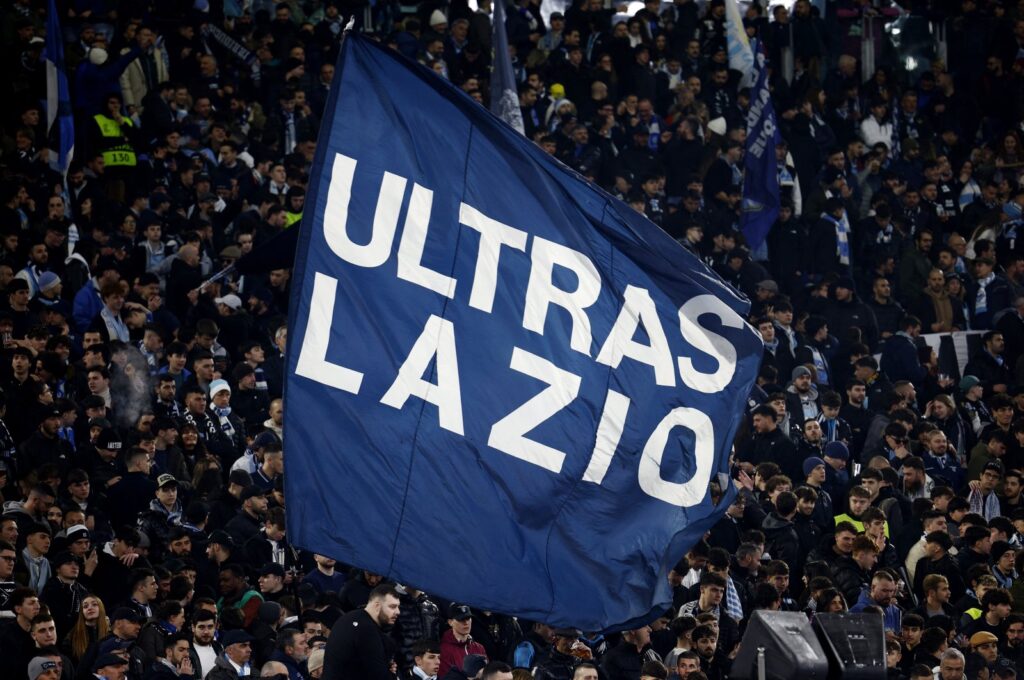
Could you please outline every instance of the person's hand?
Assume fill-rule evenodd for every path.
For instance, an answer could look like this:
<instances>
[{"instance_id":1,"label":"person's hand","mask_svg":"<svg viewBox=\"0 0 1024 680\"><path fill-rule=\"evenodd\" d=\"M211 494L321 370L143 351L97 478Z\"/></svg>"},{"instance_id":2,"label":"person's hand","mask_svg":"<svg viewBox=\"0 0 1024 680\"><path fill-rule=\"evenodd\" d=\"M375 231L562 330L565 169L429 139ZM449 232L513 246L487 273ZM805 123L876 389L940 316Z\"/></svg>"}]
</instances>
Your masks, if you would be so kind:
<instances>
[{"instance_id":1,"label":"person's hand","mask_svg":"<svg viewBox=\"0 0 1024 680\"><path fill-rule=\"evenodd\" d=\"M193 668L190 657L187 654L182 660L178 666L178 671L180 675L190 676L193 675Z\"/></svg>"},{"instance_id":2,"label":"person's hand","mask_svg":"<svg viewBox=\"0 0 1024 680\"><path fill-rule=\"evenodd\" d=\"M588 646L581 641L577 640L572 646L571 651L572 655L584 660L589 660L593 659L593 652Z\"/></svg>"},{"instance_id":3,"label":"person's hand","mask_svg":"<svg viewBox=\"0 0 1024 680\"><path fill-rule=\"evenodd\" d=\"M123 478L119 475L119 476L112 477L111 479L106 482L106 487L108 488L112 486L118 482Z\"/></svg>"},{"instance_id":4,"label":"person's hand","mask_svg":"<svg viewBox=\"0 0 1024 680\"><path fill-rule=\"evenodd\" d=\"M198 303L199 293L199 289L193 289L187 293L187 297L191 305L195 305Z\"/></svg>"},{"instance_id":5,"label":"person's hand","mask_svg":"<svg viewBox=\"0 0 1024 680\"><path fill-rule=\"evenodd\" d=\"M93 548L84 562L84 570L86 575L91 576L94 572L98 564L98 556L96 548Z\"/></svg>"},{"instance_id":6,"label":"person's hand","mask_svg":"<svg viewBox=\"0 0 1024 680\"><path fill-rule=\"evenodd\" d=\"M749 491L752 491L754 487L754 481L744 469L740 469L737 480L741 486Z\"/></svg>"},{"instance_id":7,"label":"person's hand","mask_svg":"<svg viewBox=\"0 0 1024 680\"><path fill-rule=\"evenodd\" d=\"M147 308L152 312L156 312L162 305L162 297L158 294L150 297L147 301Z\"/></svg>"},{"instance_id":8,"label":"person's hand","mask_svg":"<svg viewBox=\"0 0 1024 680\"><path fill-rule=\"evenodd\" d=\"M119 560L126 566L130 568L139 556L137 553L132 552L124 555Z\"/></svg>"},{"instance_id":9,"label":"person's hand","mask_svg":"<svg viewBox=\"0 0 1024 680\"><path fill-rule=\"evenodd\" d=\"M886 542L885 538L884 533L871 539L880 553L883 552L886 546Z\"/></svg>"},{"instance_id":10,"label":"person's hand","mask_svg":"<svg viewBox=\"0 0 1024 680\"><path fill-rule=\"evenodd\" d=\"M980 481L978 480L972 480L967 484L972 492L980 492L981 488Z\"/></svg>"}]
</instances>

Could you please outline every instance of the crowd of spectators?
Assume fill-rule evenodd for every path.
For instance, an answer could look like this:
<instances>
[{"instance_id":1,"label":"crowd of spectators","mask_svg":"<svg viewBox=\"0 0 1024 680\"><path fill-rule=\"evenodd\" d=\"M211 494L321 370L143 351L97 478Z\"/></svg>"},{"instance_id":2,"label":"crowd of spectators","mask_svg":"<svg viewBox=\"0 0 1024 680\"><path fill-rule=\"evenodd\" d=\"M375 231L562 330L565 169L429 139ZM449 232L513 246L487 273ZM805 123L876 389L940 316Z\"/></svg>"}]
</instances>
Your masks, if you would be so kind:
<instances>
[{"instance_id":1,"label":"crowd of spectators","mask_svg":"<svg viewBox=\"0 0 1024 680\"><path fill-rule=\"evenodd\" d=\"M57 2L75 131L74 159L65 177L55 169L59 146L47 126L46 1L12 0L1 10L0 134L0 677L35 680L231 680L249 675L291 680L417 678L628 680L728 678L747 622L755 610L873 613L883 619L889 678L959 680L1015 677L1024 671L1024 237L1024 3L995 0L884 2L873 0L744 5L744 29L765 48L781 141L776 153L782 207L765 244L746 243L741 230L745 129L751 94L728 64L723 1L649 0L631 17L604 0L578 0L550 15L534 0L509 5L507 27L526 135L543 149L642 212L752 300L750 320L762 335L766 353L729 461L737 493L721 519L669 574L675 605L649 626L612 635L525 621L451 602L289 545L285 517L282 390L291 281L289 269L208 279L299 222L345 19L487 105L491 56L490 2L427 0L412 7L383 1L75 0ZM906 15L943 27L945 60L916 63L874 37L875 72L861 73L863 28ZM981 347L957 373L944 372L922 334L979 330ZM734 496L712 483L715 504Z\"/></svg>"}]
</instances>

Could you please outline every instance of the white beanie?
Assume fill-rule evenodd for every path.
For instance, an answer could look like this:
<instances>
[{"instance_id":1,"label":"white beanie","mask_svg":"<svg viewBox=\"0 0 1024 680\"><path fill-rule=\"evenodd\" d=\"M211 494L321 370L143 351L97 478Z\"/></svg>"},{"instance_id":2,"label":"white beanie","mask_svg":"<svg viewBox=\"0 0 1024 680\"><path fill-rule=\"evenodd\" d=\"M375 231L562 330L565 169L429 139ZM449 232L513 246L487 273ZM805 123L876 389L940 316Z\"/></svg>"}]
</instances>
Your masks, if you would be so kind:
<instances>
[{"instance_id":1,"label":"white beanie","mask_svg":"<svg viewBox=\"0 0 1024 680\"><path fill-rule=\"evenodd\" d=\"M435 9L430 16L429 25L432 27L441 24L447 24L448 22L446 17L444 13L439 9Z\"/></svg>"},{"instance_id":2,"label":"white beanie","mask_svg":"<svg viewBox=\"0 0 1024 680\"><path fill-rule=\"evenodd\" d=\"M106 50L102 48L91 48L89 51L89 59L92 64L97 66L102 65L108 60L108 54Z\"/></svg>"},{"instance_id":3,"label":"white beanie","mask_svg":"<svg viewBox=\"0 0 1024 680\"><path fill-rule=\"evenodd\" d=\"M727 131L727 124L724 117L720 117L710 121L707 125L708 130L717 135L724 136Z\"/></svg>"}]
</instances>

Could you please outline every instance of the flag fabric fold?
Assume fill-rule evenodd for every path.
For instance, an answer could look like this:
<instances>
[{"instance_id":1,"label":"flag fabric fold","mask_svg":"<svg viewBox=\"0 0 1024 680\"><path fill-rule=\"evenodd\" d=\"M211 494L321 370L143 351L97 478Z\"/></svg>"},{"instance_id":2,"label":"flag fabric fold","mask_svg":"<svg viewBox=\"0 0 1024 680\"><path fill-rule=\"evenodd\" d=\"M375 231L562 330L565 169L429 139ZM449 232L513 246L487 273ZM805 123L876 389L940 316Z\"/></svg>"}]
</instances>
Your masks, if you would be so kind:
<instances>
[{"instance_id":1,"label":"flag fabric fold","mask_svg":"<svg viewBox=\"0 0 1024 680\"><path fill-rule=\"evenodd\" d=\"M46 35L43 54L46 70L46 105L47 131L50 139L56 141L57 158L51 158L50 165L65 177L74 154L74 125L69 86L65 69L63 39L55 0L49 0L48 6Z\"/></svg>"},{"instance_id":2,"label":"flag fabric fold","mask_svg":"<svg viewBox=\"0 0 1024 680\"><path fill-rule=\"evenodd\" d=\"M759 51L756 83L751 92L751 102L747 117L747 133L744 158L745 174L743 189L741 229L750 247L756 250L763 244L778 215L780 204L780 191L776 155L776 147L780 138L768 83L763 51Z\"/></svg>"},{"instance_id":3,"label":"flag fabric fold","mask_svg":"<svg viewBox=\"0 0 1024 680\"><path fill-rule=\"evenodd\" d=\"M726 33L727 51L730 68L742 73L741 87L750 87L755 77L755 62L754 53L743 25L742 17L736 0L724 0L726 12Z\"/></svg>"},{"instance_id":4,"label":"flag fabric fold","mask_svg":"<svg viewBox=\"0 0 1024 680\"><path fill-rule=\"evenodd\" d=\"M490 111L524 135L525 130L520 107L515 79L508 47L504 0L496 0L493 4L492 30L493 64L490 88Z\"/></svg>"},{"instance_id":5,"label":"flag fabric fold","mask_svg":"<svg viewBox=\"0 0 1024 680\"><path fill-rule=\"evenodd\" d=\"M560 163L431 70L357 34L345 39L325 113L298 239L290 312L285 387L285 465L289 542L453 601L534 621L593 630L622 629L648 622L673 603L667 573L720 517L736 492L728 474L728 453L763 352L761 338L744 320L750 304L657 226ZM725 497L715 506L708 495L712 481L722 487Z\"/></svg>"}]
</instances>

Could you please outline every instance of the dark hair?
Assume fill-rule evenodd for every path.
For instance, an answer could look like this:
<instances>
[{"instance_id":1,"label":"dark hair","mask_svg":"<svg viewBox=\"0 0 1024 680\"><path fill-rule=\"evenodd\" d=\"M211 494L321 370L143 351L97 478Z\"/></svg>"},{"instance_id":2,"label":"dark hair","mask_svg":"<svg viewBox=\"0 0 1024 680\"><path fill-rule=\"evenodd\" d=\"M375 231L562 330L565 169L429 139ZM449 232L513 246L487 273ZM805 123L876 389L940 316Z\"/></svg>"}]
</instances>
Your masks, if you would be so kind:
<instances>
[{"instance_id":1,"label":"dark hair","mask_svg":"<svg viewBox=\"0 0 1024 680\"><path fill-rule=\"evenodd\" d=\"M411 651L413 658L422 656L428 653L440 654L440 643L435 640L425 640L425 639L417 642L412 646Z\"/></svg>"},{"instance_id":2,"label":"dark hair","mask_svg":"<svg viewBox=\"0 0 1024 680\"><path fill-rule=\"evenodd\" d=\"M192 615L191 625L193 625L207 621L216 621L217 615L207 609L197 609ZM194 601L193 604L197 604L198 601Z\"/></svg>"},{"instance_id":3,"label":"dark hair","mask_svg":"<svg viewBox=\"0 0 1024 680\"><path fill-rule=\"evenodd\" d=\"M704 624L696 627L691 634L691 639L694 643L701 639L714 638L718 637L713 626Z\"/></svg>"},{"instance_id":4,"label":"dark hair","mask_svg":"<svg viewBox=\"0 0 1024 680\"><path fill-rule=\"evenodd\" d=\"M500 661L492 661L483 668L481 679L486 680L498 673L509 673L513 669L507 664Z\"/></svg>"},{"instance_id":5,"label":"dark hair","mask_svg":"<svg viewBox=\"0 0 1024 680\"><path fill-rule=\"evenodd\" d=\"M787 517L797 510L797 498L794 493L786 491L778 494L775 500L776 511L783 517Z\"/></svg>"},{"instance_id":6,"label":"dark hair","mask_svg":"<svg viewBox=\"0 0 1024 680\"><path fill-rule=\"evenodd\" d=\"M140 568L132 571L129 575L128 580L129 592L134 592L135 589L149 577L156 577L155 573L152 569L144 568Z\"/></svg>"},{"instance_id":7,"label":"dark hair","mask_svg":"<svg viewBox=\"0 0 1024 680\"><path fill-rule=\"evenodd\" d=\"M370 592L368 599L370 601L377 599L382 599L388 596L390 596L396 599L400 599L399 593L391 583L381 583Z\"/></svg>"}]
</instances>

